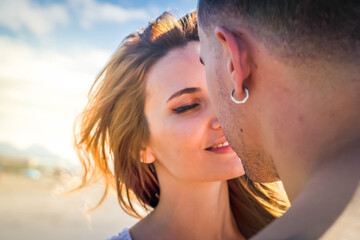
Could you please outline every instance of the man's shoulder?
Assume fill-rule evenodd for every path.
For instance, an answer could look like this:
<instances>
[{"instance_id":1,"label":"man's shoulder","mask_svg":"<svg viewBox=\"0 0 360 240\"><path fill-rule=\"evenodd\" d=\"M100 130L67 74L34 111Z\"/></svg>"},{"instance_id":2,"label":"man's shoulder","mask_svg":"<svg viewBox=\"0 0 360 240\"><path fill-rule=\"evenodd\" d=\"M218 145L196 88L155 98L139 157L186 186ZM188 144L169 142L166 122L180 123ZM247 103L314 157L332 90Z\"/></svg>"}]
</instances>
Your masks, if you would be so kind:
<instances>
[{"instance_id":1,"label":"man's shoulder","mask_svg":"<svg viewBox=\"0 0 360 240\"><path fill-rule=\"evenodd\" d=\"M343 239L349 240L356 239L360 239L360 183L356 191L353 196L349 203L342 213L334 223L329 229L321 238L322 240Z\"/></svg>"},{"instance_id":2,"label":"man's shoulder","mask_svg":"<svg viewBox=\"0 0 360 240\"><path fill-rule=\"evenodd\" d=\"M283 216L272 223L257 235L253 237L254 240L271 239L319 239L328 240L337 239L356 240L360 239L360 181L353 184L341 181L341 184L336 184L332 181L329 181L329 184L320 191L318 188L314 188L315 185L309 185L308 191L304 191L294 202L289 210Z\"/></svg>"}]
</instances>

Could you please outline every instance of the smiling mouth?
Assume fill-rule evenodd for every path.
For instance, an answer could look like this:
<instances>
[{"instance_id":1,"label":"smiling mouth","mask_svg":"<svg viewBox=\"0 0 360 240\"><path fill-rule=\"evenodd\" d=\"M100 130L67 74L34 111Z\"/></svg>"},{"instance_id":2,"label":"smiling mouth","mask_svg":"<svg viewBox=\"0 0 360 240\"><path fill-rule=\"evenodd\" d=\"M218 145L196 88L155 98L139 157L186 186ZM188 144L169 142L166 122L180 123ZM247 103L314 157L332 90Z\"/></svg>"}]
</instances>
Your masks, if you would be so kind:
<instances>
[{"instance_id":1,"label":"smiling mouth","mask_svg":"<svg viewBox=\"0 0 360 240\"><path fill-rule=\"evenodd\" d=\"M210 150L216 149L224 147L229 146L229 144L226 140L224 143L221 143L215 146L212 146L205 149L205 150L209 151Z\"/></svg>"},{"instance_id":2,"label":"smiling mouth","mask_svg":"<svg viewBox=\"0 0 360 240\"><path fill-rule=\"evenodd\" d=\"M217 154L221 154L234 153L234 152L231 147L227 141L224 142L216 145L214 145L205 149L206 151Z\"/></svg>"}]
</instances>

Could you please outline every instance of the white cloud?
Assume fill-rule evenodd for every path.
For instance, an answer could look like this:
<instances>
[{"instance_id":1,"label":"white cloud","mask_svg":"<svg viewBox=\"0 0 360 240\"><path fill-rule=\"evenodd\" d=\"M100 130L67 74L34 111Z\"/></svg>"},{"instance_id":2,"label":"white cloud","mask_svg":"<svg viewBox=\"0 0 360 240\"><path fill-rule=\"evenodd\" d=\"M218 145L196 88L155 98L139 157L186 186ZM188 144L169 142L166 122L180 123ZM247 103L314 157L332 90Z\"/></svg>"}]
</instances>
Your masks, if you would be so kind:
<instances>
[{"instance_id":1,"label":"white cloud","mask_svg":"<svg viewBox=\"0 0 360 240\"><path fill-rule=\"evenodd\" d=\"M39 144L58 154L69 157L72 153L72 126L76 115L80 113L86 101L87 93L96 77L110 56L111 52L95 49L83 49L69 55L51 50L37 50L21 40L0 36L0 133L0 141L10 142L20 147L24 147L34 144Z\"/></svg>"},{"instance_id":2,"label":"white cloud","mask_svg":"<svg viewBox=\"0 0 360 240\"><path fill-rule=\"evenodd\" d=\"M123 23L134 20L148 20L151 18L153 10L151 7L147 9L143 8L126 9L120 6L109 3L104 3L94 0L67 0L61 3L45 4L40 4L34 0L0 0L0 25L1 25L16 32L28 31L38 36L42 36L53 32L57 26L69 24L70 21L79 21L82 27L89 28L95 23L99 22L110 23ZM72 20L69 15L74 15Z\"/></svg>"},{"instance_id":3,"label":"white cloud","mask_svg":"<svg viewBox=\"0 0 360 240\"><path fill-rule=\"evenodd\" d=\"M4 26L16 32L20 32L25 29L36 35L41 36L46 34L54 30L57 25L63 25L69 23L69 16L65 7L59 4L54 4L43 6L31 0L0 0L0 25Z\"/></svg>"},{"instance_id":4,"label":"white cloud","mask_svg":"<svg viewBox=\"0 0 360 240\"><path fill-rule=\"evenodd\" d=\"M110 56L110 52L94 48L90 49L82 49L74 52L70 55L51 50L40 50L34 48L24 41L4 36L0 36L0 63L0 74L1 80L5 79L13 81L17 81L40 84L49 84L61 88L62 86L69 87L65 84L71 83L73 89L77 89L78 84L82 84L95 76Z\"/></svg>"},{"instance_id":5,"label":"white cloud","mask_svg":"<svg viewBox=\"0 0 360 240\"><path fill-rule=\"evenodd\" d=\"M78 15L80 22L83 27L88 27L92 26L96 22L109 22L122 23L127 22L133 20L150 20L150 15L148 10L139 8L135 9L126 9L119 6L108 3L101 3L94 0L69 0L69 5L71 9L75 12L75 15Z\"/></svg>"}]
</instances>

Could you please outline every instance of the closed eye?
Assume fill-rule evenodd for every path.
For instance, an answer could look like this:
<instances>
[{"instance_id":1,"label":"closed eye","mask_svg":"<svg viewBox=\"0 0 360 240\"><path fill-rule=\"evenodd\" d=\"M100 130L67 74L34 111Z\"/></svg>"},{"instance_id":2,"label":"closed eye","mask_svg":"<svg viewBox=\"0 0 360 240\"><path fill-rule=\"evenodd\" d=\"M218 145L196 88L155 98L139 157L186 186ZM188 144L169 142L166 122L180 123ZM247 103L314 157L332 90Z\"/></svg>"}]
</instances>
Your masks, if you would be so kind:
<instances>
[{"instance_id":1,"label":"closed eye","mask_svg":"<svg viewBox=\"0 0 360 240\"><path fill-rule=\"evenodd\" d=\"M179 114L183 113L189 110L197 107L198 106L200 105L198 103L194 103L194 104L183 106L173 109L172 110L174 113Z\"/></svg>"},{"instance_id":2,"label":"closed eye","mask_svg":"<svg viewBox=\"0 0 360 240\"><path fill-rule=\"evenodd\" d=\"M201 64L205 66L205 65L201 57L200 56L199 60Z\"/></svg>"}]
</instances>

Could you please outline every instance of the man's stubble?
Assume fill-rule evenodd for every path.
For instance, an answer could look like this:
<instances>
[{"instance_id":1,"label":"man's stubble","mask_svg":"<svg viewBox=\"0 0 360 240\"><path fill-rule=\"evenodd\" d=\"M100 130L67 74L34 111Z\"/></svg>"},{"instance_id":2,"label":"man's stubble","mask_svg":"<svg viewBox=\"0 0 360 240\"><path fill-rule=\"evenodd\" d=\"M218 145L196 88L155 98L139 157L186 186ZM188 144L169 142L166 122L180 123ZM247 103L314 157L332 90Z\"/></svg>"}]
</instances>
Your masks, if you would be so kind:
<instances>
[{"instance_id":1,"label":"man's stubble","mask_svg":"<svg viewBox=\"0 0 360 240\"><path fill-rule=\"evenodd\" d=\"M244 136L247 130L246 125L242 123L241 119L245 119L239 109L234 106L230 99L230 91L227 90L222 82L220 71L216 71L218 86L218 118L224 133L230 145L240 158L243 164L246 174L252 181L264 183L278 181L279 177L271 155L266 153L263 147L259 144L250 144L251 139L247 140Z\"/></svg>"}]
</instances>

